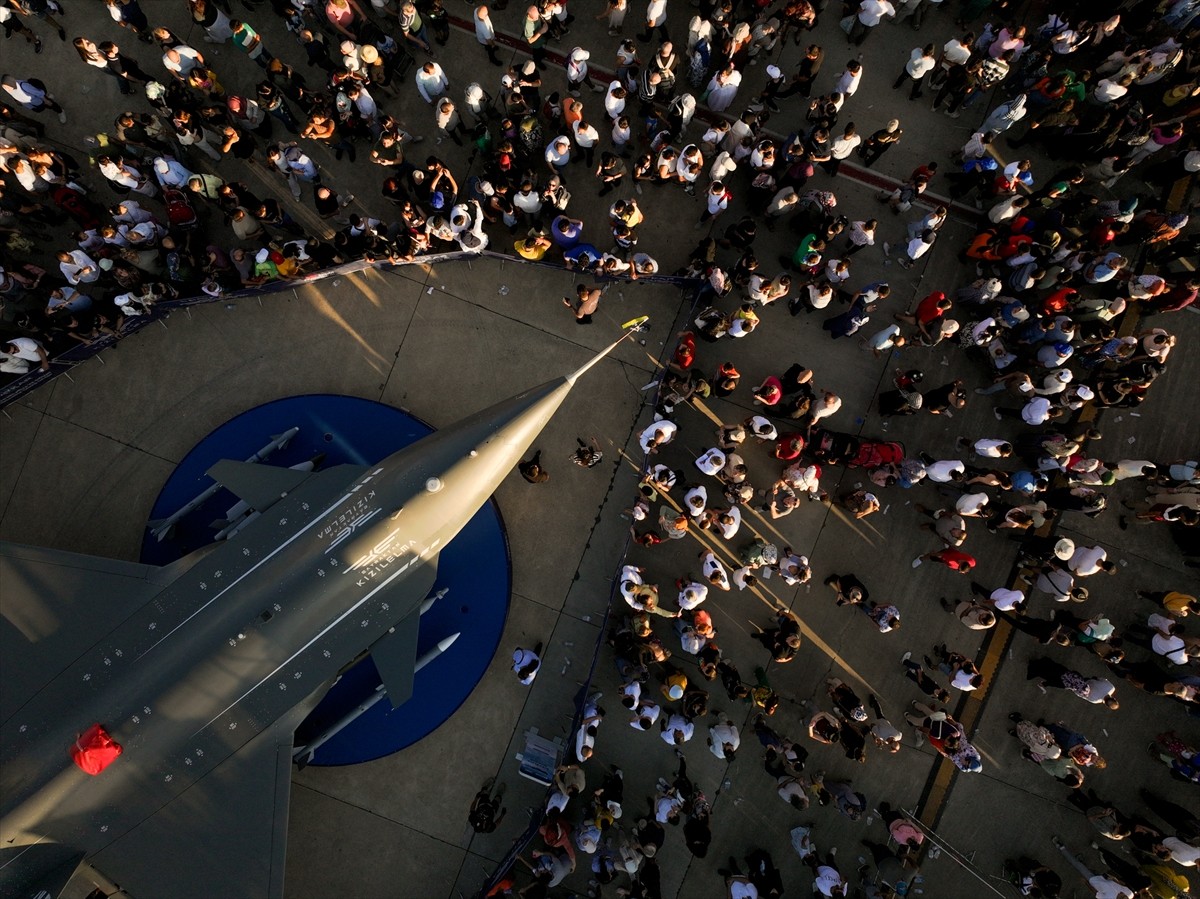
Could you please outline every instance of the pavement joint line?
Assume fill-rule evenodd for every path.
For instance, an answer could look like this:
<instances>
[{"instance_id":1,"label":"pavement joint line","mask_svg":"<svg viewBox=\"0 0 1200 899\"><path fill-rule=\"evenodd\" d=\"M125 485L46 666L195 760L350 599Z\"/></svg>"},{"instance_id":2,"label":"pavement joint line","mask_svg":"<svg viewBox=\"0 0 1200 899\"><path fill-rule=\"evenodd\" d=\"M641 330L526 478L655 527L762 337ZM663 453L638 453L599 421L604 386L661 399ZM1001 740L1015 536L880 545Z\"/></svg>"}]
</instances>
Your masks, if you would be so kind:
<instances>
[{"instance_id":1,"label":"pavement joint line","mask_svg":"<svg viewBox=\"0 0 1200 899\"><path fill-rule=\"evenodd\" d=\"M30 407L26 407L28 411L36 415L37 419L28 447L16 469L17 476L12 483L12 488L5 497L0 517L7 517L7 512L18 484L23 480L25 471L38 439L41 428L48 414L47 412L35 410ZM48 405L53 401L53 394L50 395ZM50 382L53 387L57 378Z\"/></svg>"},{"instance_id":2,"label":"pavement joint line","mask_svg":"<svg viewBox=\"0 0 1200 899\"><path fill-rule=\"evenodd\" d=\"M988 633L981 648L985 655L980 670L984 675L983 694L975 705L970 705L969 696L960 701L958 709L963 713L959 720L967 732L973 736L973 728L984 710L992 682L1003 662L1003 655L1014 637L1014 628L1002 617ZM930 827L936 827L944 810L958 770L948 759L942 758L931 774L917 804L917 814L922 823ZM1122 322L1119 334L1126 336L1134 333L1140 323L1139 307L1133 306ZM1096 421L1102 411L1093 405L1086 405L1075 419L1077 426L1088 425ZM1016 575L1022 567L1018 557L1009 578L1009 588L1016 589L1022 586L1016 580ZM1062 516L1042 529L1046 536L1054 532ZM1027 584L1027 590L1032 593L1033 585Z\"/></svg>"},{"instance_id":3,"label":"pavement joint line","mask_svg":"<svg viewBox=\"0 0 1200 899\"><path fill-rule=\"evenodd\" d=\"M343 805L356 809L373 817L390 823L421 835L444 845L465 853L471 853L470 849L432 835L396 819L382 814L377 811L315 787L310 784L291 780L292 789L303 789L309 792ZM485 857L482 853L474 852L476 856Z\"/></svg>"},{"instance_id":4,"label":"pavement joint line","mask_svg":"<svg viewBox=\"0 0 1200 899\"><path fill-rule=\"evenodd\" d=\"M436 293L441 293L460 302L474 307L483 312L492 314L511 322L525 326L547 336L591 354L594 350L585 344L539 326L534 320L523 318L511 313L495 309L470 298L460 296L448 290L442 290L441 286L431 284L429 280L435 273L430 270L421 284L422 289L417 305L427 297L426 291L432 286ZM640 371L656 371L651 367L641 369L629 360L615 359L620 365L632 367ZM382 273L403 278L395 269L381 269ZM505 258L505 263L515 261L520 265L524 260L512 260ZM449 260L438 264L447 264L463 260ZM416 279L405 279L415 283Z\"/></svg>"},{"instance_id":5,"label":"pavement joint line","mask_svg":"<svg viewBox=\"0 0 1200 899\"><path fill-rule=\"evenodd\" d=\"M165 463L172 466L177 466L179 461L162 456L135 444L112 435L106 434L94 428L64 418L48 411L40 413L43 419L49 419L64 425L93 435L122 447ZM38 428L40 431L41 423L39 422ZM22 469L25 463L23 459Z\"/></svg>"}]
</instances>

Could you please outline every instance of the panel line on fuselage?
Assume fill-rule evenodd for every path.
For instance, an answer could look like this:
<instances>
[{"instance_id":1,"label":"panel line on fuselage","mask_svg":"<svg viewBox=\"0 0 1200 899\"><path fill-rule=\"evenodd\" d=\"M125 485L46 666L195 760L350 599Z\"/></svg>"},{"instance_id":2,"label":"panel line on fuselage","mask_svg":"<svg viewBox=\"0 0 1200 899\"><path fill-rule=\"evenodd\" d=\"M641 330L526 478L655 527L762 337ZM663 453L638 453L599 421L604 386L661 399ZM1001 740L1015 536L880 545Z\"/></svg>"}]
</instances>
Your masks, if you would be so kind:
<instances>
[{"instance_id":1,"label":"panel line on fuselage","mask_svg":"<svg viewBox=\"0 0 1200 899\"><path fill-rule=\"evenodd\" d=\"M190 621L264 564L317 524L323 521L325 517L344 501L352 496L353 492L344 495L303 528L278 546L258 562L199 607L157 641L145 650L135 661L139 661Z\"/></svg>"},{"instance_id":2,"label":"panel line on fuselage","mask_svg":"<svg viewBox=\"0 0 1200 899\"><path fill-rule=\"evenodd\" d=\"M340 615L299 649L241 696L211 719L192 736L199 734L218 720L278 673L349 616L408 569L410 565L406 564L395 572ZM413 561L419 562L440 543L440 539L417 555Z\"/></svg>"}]
</instances>

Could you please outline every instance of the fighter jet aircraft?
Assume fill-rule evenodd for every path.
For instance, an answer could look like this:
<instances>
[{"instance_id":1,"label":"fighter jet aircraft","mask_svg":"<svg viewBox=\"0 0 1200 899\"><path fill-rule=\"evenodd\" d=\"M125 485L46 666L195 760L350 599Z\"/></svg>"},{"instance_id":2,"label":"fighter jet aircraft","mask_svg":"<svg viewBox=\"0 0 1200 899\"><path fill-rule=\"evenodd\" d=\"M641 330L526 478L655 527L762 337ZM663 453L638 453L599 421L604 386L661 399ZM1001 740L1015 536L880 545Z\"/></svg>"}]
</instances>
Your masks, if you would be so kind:
<instances>
[{"instance_id":1,"label":"fighter jet aircraft","mask_svg":"<svg viewBox=\"0 0 1200 899\"><path fill-rule=\"evenodd\" d=\"M342 667L369 650L394 706L411 694L421 607L435 580L438 556L528 450L582 374L633 332L629 332L577 371L515 396L424 438L373 466L340 465L314 473L224 459L209 474L262 514L232 537L163 568L11 544L0 545L0 896L32 896L43 888L54 896L82 858L135 894L189 897L281 895L294 730ZM71 749L96 724L123 750L95 775L73 760Z\"/></svg>"}]
</instances>

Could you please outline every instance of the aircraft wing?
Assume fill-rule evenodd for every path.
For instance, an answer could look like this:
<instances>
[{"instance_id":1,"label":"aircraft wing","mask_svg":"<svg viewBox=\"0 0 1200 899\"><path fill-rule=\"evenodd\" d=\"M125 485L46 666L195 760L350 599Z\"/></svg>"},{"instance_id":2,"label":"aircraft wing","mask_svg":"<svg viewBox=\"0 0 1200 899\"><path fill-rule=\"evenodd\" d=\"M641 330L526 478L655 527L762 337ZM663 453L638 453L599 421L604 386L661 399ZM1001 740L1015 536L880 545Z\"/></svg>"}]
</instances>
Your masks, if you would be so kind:
<instances>
[{"instance_id":1,"label":"aircraft wing","mask_svg":"<svg viewBox=\"0 0 1200 899\"><path fill-rule=\"evenodd\" d=\"M168 569L16 544L0 543L0 721L5 721L100 639L138 610L163 586Z\"/></svg>"},{"instance_id":2,"label":"aircraft wing","mask_svg":"<svg viewBox=\"0 0 1200 899\"><path fill-rule=\"evenodd\" d=\"M319 690L310 701L292 710L133 829L89 859L111 881L128 885L135 895L145 890L175 899L212 899L216 897L282 897L292 765L293 732L322 694Z\"/></svg>"}]
</instances>

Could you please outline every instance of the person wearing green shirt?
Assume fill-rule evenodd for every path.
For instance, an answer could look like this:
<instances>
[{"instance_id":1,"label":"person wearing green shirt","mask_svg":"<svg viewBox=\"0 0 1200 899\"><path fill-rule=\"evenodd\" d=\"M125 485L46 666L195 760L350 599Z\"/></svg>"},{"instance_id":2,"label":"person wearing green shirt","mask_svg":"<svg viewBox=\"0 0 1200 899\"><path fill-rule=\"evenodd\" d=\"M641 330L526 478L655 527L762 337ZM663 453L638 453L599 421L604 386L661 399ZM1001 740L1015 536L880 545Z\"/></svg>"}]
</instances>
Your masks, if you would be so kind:
<instances>
[{"instance_id":1,"label":"person wearing green shirt","mask_svg":"<svg viewBox=\"0 0 1200 899\"><path fill-rule=\"evenodd\" d=\"M236 19L230 21L233 43L262 68L266 69L274 57L267 51L259 34L247 23Z\"/></svg>"}]
</instances>

